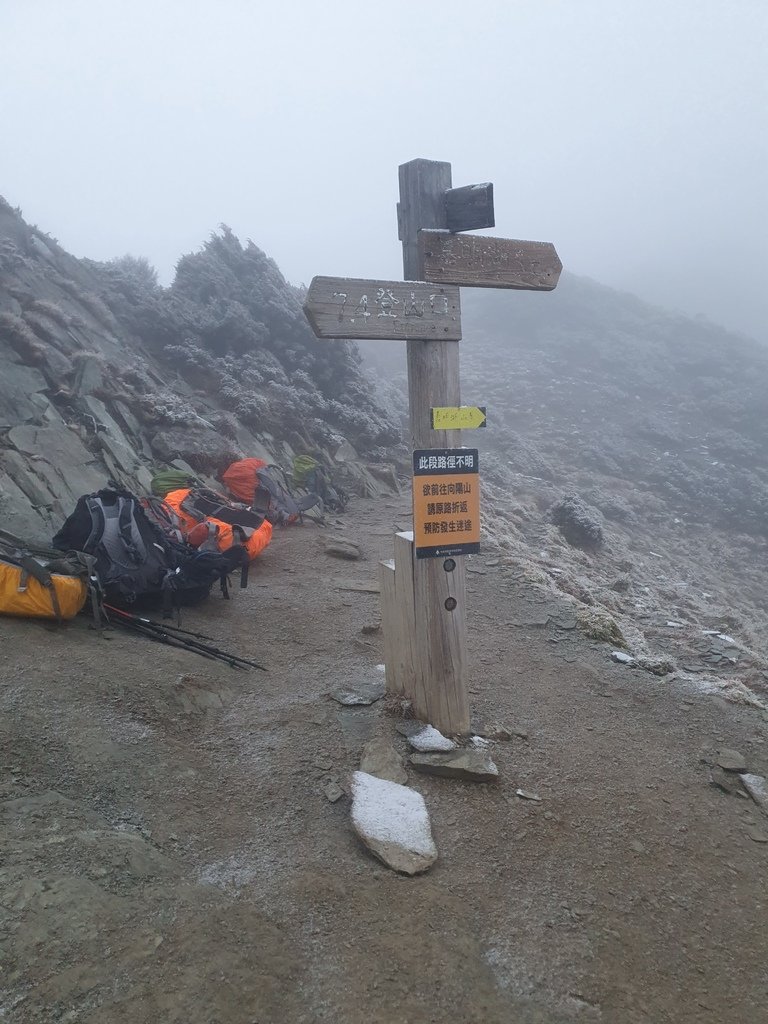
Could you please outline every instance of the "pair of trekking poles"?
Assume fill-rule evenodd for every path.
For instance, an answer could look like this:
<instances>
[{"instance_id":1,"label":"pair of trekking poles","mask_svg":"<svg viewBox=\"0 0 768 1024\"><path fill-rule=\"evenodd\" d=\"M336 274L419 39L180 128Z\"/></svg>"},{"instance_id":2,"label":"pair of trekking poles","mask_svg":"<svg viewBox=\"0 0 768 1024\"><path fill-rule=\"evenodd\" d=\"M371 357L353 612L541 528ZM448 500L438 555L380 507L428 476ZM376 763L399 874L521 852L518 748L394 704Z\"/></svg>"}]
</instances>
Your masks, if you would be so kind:
<instances>
[{"instance_id":1,"label":"pair of trekking poles","mask_svg":"<svg viewBox=\"0 0 768 1024\"><path fill-rule=\"evenodd\" d=\"M186 649L212 660L222 661L231 667L241 669L254 668L264 671L268 671L264 666L216 647L210 642L214 639L204 634L193 632L174 625L160 623L145 617L137 615L107 604L102 604L108 622L129 629L154 641L164 643L174 647Z\"/></svg>"}]
</instances>

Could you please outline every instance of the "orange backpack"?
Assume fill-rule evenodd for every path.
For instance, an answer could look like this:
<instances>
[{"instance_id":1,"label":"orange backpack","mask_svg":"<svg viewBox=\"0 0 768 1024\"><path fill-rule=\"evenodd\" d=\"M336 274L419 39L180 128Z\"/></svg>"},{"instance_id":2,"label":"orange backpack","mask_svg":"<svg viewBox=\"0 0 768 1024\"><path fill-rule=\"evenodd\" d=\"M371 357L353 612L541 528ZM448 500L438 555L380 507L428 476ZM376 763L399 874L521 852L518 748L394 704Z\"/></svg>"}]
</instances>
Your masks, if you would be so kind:
<instances>
[{"instance_id":1,"label":"orange backpack","mask_svg":"<svg viewBox=\"0 0 768 1024\"><path fill-rule=\"evenodd\" d=\"M219 551L225 551L237 542L242 543L246 550L251 561L268 546L272 536L272 526L266 519L256 528L232 525L214 516L203 516L192 511L189 499L193 489L183 489L170 492L166 495L164 500L174 511L178 517L188 542L198 546L210 539ZM227 505L226 499L219 495L222 505Z\"/></svg>"},{"instance_id":2,"label":"orange backpack","mask_svg":"<svg viewBox=\"0 0 768 1024\"><path fill-rule=\"evenodd\" d=\"M232 463L220 478L229 491L235 498L249 506L253 504L255 492L259 483L258 476L258 470L267 468L267 463L263 460L256 458L248 458Z\"/></svg>"}]
</instances>

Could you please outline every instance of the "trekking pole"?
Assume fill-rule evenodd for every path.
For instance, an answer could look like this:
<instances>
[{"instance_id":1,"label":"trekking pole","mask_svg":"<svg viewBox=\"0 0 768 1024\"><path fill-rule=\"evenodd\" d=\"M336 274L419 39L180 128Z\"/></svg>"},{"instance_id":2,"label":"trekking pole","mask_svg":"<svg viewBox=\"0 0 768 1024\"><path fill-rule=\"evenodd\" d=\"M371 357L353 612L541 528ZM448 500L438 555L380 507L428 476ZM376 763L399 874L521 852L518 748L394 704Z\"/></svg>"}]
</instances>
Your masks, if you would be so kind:
<instances>
[{"instance_id":1,"label":"trekking pole","mask_svg":"<svg viewBox=\"0 0 768 1024\"><path fill-rule=\"evenodd\" d=\"M148 639L158 642L165 643L176 648L190 650L212 660L217 660L214 655L195 648L183 637L177 637L153 628L138 619L123 616L118 613L118 617L114 621L106 620L111 625L117 625L134 632Z\"/></svg>"},{"instance_id":2,"label":"trekking pole","mask_svg":"<svg viewBox=\"0 0 768 1024\"><path fill-rule=\"evenodd\" d=\"M161 629L152 627L140 622L135 622L130 619L118 618L117 623L127 628L131 629L148 638L181 649L185 649L210 659L222 661L233 668L242 669L252 664L227 652L222 651L183 637L175 636L166 632Z\"/></svg>"},{"instance_id":3,"label":"trekking pole","mask_svg":"<svg viewBox=\"0 0 768 1024\"><path fill-rule=\"evenodd\" d=\"M118 616L117 622L134 629L151 638L166 642L172 646L183 647L207 657L225 662L235 668L251 667L264 671L268 671L265 667L255 662L207 644L180 636L174 636L166 630L170 628L133 614L110 606L104 606Z\"/></svg>"},{"instance_id":4,"label":"trekking pole","mask_svg":"<svg viewBox=\"0 0 768 1024\"><path fill-rule=\"evenodd\" d=\"M193 632L167 623L161 623L133 613L129 613L105 603L103 606L106 610L121 615L130 615L134 620L147 625L182 634L202 640L213 640L214 638L205 634Z\"/></svg>"}]
</instances>

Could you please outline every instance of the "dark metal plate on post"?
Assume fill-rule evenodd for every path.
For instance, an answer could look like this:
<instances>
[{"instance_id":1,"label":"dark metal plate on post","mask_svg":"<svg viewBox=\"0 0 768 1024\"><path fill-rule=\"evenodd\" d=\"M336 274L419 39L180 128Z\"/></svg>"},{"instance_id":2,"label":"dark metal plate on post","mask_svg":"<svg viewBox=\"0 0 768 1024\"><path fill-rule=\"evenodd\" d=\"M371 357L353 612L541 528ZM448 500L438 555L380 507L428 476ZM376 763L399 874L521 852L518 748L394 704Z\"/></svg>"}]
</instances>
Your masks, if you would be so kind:
<instances>
[{"instance_id":1,"label":"dark metal plate on post","mask_svg":"<svg viewBox=\"0 0 768 1024\"><path fill-rule=\"evenodd\" d=\"M446 190L444 194L447 227L450 232L457 232L495 227L493 192L493 184L488 182Z\"/></svg>"}]
</instances>

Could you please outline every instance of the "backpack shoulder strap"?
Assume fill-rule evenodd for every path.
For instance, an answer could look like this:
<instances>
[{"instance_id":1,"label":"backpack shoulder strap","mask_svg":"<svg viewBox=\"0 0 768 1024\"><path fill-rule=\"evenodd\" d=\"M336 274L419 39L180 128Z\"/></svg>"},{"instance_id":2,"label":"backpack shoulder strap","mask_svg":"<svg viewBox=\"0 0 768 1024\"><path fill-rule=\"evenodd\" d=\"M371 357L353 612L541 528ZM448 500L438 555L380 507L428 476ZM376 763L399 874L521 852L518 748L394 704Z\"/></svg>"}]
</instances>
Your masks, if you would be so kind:
<instances>
[{"instance_id":1,"label":"backpack shoulder strap","mask_svg":"<svg viewBox=\"0 0 768 1024\"><path fill-rule=\"evenodd\" d=\"M142 554L136 542L134 518L136 505L132 498L127 498L120 496L118 500L118 513L117 518L119 534L130 556L138 559Z\"/></svg>"},{"instance_id":2,"label":"backpack shoulder strap","mask_svg":"<svg viewBox=\"0 0 768 1024\"><path fill-rule=\"evenodd\" d=\"M86 507L91 517L91 527L90 532L83 546L86 552L91 553L94 547L98 545L103 537L106 523L106 519L102 500L94 494L86 498Z\"/></svg>"}]
</instances>

